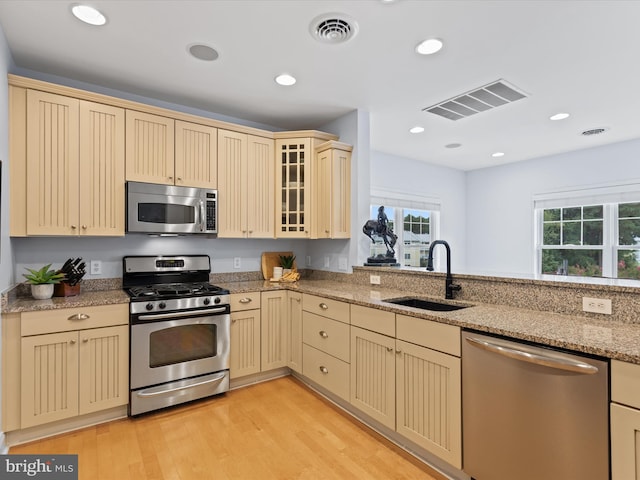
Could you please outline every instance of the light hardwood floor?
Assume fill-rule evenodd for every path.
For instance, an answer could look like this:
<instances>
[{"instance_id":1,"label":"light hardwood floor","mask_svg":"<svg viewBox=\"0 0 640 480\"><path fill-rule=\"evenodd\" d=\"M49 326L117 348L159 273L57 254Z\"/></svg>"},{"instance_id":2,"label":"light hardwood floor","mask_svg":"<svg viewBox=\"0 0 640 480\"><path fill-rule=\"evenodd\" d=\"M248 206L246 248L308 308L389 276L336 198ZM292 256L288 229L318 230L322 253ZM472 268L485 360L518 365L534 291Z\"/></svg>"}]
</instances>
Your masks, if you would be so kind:
<instances>
[{"instance_id":1,"label":"light hardwood floor","mask_svg":"<svg viewBox=\"0 0 640 480\"><path fill-rule=\"evenodd\" d=\"M131 419L120 420L11 448L11 454L79 454L79 480L199 480L254 479L258 480L313 479L396 479L445 480L441 476L325 400L291 377L286 377L235 390L213 398Z\"/></svg>"}]
</instances>

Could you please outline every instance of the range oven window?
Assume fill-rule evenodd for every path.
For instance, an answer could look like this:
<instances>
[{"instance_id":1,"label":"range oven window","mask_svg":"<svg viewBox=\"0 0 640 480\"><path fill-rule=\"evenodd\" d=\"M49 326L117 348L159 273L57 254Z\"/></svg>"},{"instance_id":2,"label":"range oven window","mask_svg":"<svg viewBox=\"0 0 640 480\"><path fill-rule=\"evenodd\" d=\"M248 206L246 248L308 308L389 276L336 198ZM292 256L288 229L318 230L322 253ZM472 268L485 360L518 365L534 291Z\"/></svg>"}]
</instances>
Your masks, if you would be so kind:
<instances>
[{"instance_id":1,"label":"range oven window","mask_svg":"<svg viewBox=\"0 0 640 480\"><path fill-rule=\"evenodd\" d=\"M191 324L186 326L171 327L150 333L149 367L154 368L217 356L217 329L215 324Z\"/></svg>"},{"instance_id":2,"label":"range oven window","mask_svg":"<svg viewBox=\"0 0 640 480\"><path fill-rule=\"evenodd\" d=\"M142 222L164 224L193 224L195 221L195 207L188 205L171 204L163 203L138 203L138 221Z\"/></svg>"}]
</instances>

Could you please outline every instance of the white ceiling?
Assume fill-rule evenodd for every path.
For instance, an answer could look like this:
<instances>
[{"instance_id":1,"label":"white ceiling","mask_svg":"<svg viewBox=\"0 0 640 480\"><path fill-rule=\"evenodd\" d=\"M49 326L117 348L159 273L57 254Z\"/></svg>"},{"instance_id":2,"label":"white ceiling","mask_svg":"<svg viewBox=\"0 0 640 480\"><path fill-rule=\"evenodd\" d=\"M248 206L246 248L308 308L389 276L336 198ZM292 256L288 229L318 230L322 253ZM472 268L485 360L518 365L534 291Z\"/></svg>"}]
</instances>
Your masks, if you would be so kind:
<instances>
[{"instance_id":1,"label":"white ceiling","mask_svg":"<svg viewBox=\"0 0 640 480\"><path fill-rule=\"evenodd\" d=\"M635 114L640 111L640 1L454 1L398 0L389 4L378 0L282 0L150 1L91 0L109 19L104 27L91 27L76 20L69 11L73 2L56 0L1 0L0 21L16 66L130 92L291 130L317 127L356 108L371 113L371 149L464 170L469 170L640 137L640 124ZM454 122L425 112L421 109L502 78L530 95L526 99ZM318 15L334 12L347 15L357 22L360 32L345 44L331 45L318 42L309 33L310 22ZM189 56L186 49L196 42L210 45L220 53L218 60L207 63ZM446 45L433 56L418 56L413 49L422 39L438 36ZM288 88L274 84L274 76L285 71L297 76L297 84ZM562 111L572 113L570 118L557 122L548 121L549 115ZM581 131L606 126L605 134L585 138ZM411 126L422 125L426 131L418 135L407 133ZM498 160L490 155L500 150L507 154ZM456 150L443 147L449 143L462 143Z\"/></svg>"}]
</instances>

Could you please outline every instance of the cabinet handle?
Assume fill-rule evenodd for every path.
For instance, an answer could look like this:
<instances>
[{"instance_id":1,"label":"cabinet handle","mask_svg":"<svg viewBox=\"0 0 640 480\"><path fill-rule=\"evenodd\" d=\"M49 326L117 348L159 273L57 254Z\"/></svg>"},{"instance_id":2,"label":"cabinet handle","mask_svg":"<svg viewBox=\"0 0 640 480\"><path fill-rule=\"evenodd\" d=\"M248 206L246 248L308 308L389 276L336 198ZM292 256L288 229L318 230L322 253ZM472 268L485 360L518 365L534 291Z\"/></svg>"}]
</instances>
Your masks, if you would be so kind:
<instances>
[{"instance_id":1,"label":"cabinet handle","mask_svg":"<svg viewBox=\"0 0 640 480\"><path fill-rule=\"evenodd\" d=\"M76 342L76 340L70 340L69 344L70 343L72 345L74 345Z\"/></svg>"},{"instance_id":2,"label":"cabinet handle","mask_svg":"<svg viewBox=\"0 0 640 480\"><path fill-rule=\"evenodd\" d=\"M83 341L83 343L88 343L89 339L88 338L84 338Z\"/></svg>"},{"instance_id":3,"label":"cabinet handle","mask_svg":"<svg viewBox=\"0 0 640 480\"><path fill-rule=\"evenodd\" d=\"M329 308L327 304L323 303L320 303L319 306L321 309L326 310Z\"/></svg>"},{"instance_id":4,"label":"cabinet handle","mask_svg":"<svg viewBox=\"0 0 640 480\"><path fill-rule=\"evenodd\" d=\"M394 351L393 350L393 348L391 347L387 347L387 351L390 352Z\"/></svg>"},{"instance_id":5,"label":"cabinet handle","mask_svg":"<svg viewBox=\"0 0 640 480\"><path fill-rule=\"evenodd\" d=\"M300 303L301 299L299 298L294 298L295 301L299 303Z\"/></svg>"},{"instance_id":6,"label":"cabinet handle","mask_svg":"<svg viewBox=\"0 0 640 480\"><path fill-rule=\"evenodd\" d=\"M73 230L77 229L77 226L75 225L71 225L71 229Z\"/></svg>"},{"instance_id":7,"label":"cabinet handle","mask_svg":"<svg viewBox=\"0 0 640 480\"><path fill-rule=\"evenodd\" d=\"M396 354L400 354L403 352L399 349L396 349Z\"/></svg>"},{"instance_id":8,"label":"cabinet handle","mask_svg":"<svg viewBox=\"0 0 640 480\"><path fill-rule=\"evenodd\" d=\"M181 177L177 177L177 181L182 181L182 178Z\"/></svg>"},{"instance_id":9,"label":"cabinet handle","mask_svg":"<svg viewBox=\"0 0 640 480\"><path fill-rule=\"evenodd\" d=\"M319 331L319 335L323 338L328 338L328 335L326 331Z\"/></svg>"},{"instance_id":10,"label":"cabinet handle","mask_svg":"<svg viewBox=\"0 0 640 480\"><path fill-rule=\"evenodd\" d=\"M331 232L329 230L325 230L325 233L328 234Z\"/></svg>"},{"instance_id":11,"label":"cabinet handle","mask_svg":"<svg viewBox=\"0 0 640 480\"><path fill-rule=\"evenodd\" d=\"M72 321L79 320L85 320L90 318L90 316L86 314L82 313L79 313L68 317L68 320Z\"/></svg>"},{"instance_id":12,"label":"cabinet handle","mask_svg":"<svg viewBox=\"0 0 640 480\"><path fill-rule=\"evenodd\" d=\"M236 323L237 321L237 319L233 319L232 318L231 323Z\"/></svg>"},{"instance_id":13,"label":"cabinet handle","mask_svg":"<svg viewBox=\"0 0 640 480\"><path fill-rule=\"evenodd\" d=\"M247 304L251 302L253 300L250 298L246 297L239 300L239 303L243 304Z\"/></svg>"},{"instance_id":14,"label":"cabinet handle","mask_svg":"<svg viewBox=\"0 0 640 480\"><path fill-rule=\"evenodd\" d=\"M324 366L320 366L319 369L323 374L328 374L328 369Z\"/></svg>"}]
</instances>

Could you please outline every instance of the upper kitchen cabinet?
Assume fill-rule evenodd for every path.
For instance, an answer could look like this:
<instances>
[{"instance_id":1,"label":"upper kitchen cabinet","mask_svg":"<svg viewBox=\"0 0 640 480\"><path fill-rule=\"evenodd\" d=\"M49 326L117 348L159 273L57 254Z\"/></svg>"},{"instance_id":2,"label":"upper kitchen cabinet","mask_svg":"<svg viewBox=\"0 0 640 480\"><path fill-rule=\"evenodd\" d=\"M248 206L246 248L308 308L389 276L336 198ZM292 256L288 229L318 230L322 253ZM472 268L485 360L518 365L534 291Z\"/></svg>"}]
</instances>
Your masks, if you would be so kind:
<instances>
[{"instance_id":1,"label":"upper kitchen cabinet","mask_svg":"<svg viewBox=\"0 0 640 480\"><path fill-rule=\"evenodd\" d=\"M209 126L176 120L175 125L175 184L183 186L217 189L217 129Z\"/></svg>"},{"instance_id":2,"label":"upper kitchen cabinet","mask_svg":"<svg viewBox=\"0 0 640 480\"><path fill-rule=\"evenodd\" d=\"M273 238L275 234L275 223L274 190L275 182L274 143L272 139L220 129L218 133L218 199L219 219L218 238Z\"/></svg>"},{"instance_id":3,"label":"upper kitchen cabinet","mask_svg":"<svg viewBox=\"0 0 640 480\"><path fill-rule=\"evenodd\" d=\"M351 146L340 142L328 141L316 147L316 165L315 184L316 200L314 204L314 210L312 234L313 238L350 238L351 194Z\"/></svg>"},{"instance_id":4,"label":"upper kitchen cabinet","mask_svg":"<svg viewBox=\"0 0 640 480\"><path fill-rule=\"evenodd\" d=\"M50 93L11 86L10 93L10 122L12 205L11 236L37 235L124 235L124 109Z\"/></svg>"},{"instance_id":5,"label":"upper kitchen cabinet","mask_svg":"<svg viewBox=\"0 0 640 480\"><path fill-rule=\"evenodd\" d=\"M337 140L336 136L314 131L301 131L297 132L281 132L276 134L275 148L276 152L276 238L313 238L312 231L312 221L314 196L315 148L328 140Z\"/></svg>"}]
</instances>

